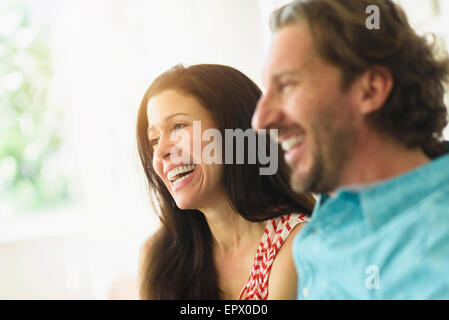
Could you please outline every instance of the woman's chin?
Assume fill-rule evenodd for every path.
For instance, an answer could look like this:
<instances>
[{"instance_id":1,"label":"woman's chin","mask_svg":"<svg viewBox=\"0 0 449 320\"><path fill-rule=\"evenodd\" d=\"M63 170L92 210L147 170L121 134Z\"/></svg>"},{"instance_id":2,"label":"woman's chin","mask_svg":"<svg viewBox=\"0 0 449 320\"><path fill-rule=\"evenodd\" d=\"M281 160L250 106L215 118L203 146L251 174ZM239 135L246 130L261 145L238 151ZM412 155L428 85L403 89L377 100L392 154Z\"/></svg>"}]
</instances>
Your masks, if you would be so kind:
<instances>
[{"instance_id":1,"label":"woman's chin","mask_svg":"<svg viewBox=\"0 0 449 320\"><path fill-rule=\"evenodd\" d=\"M175 198L175 201L178 208L182 210L190 210L195 209L194 203L193 203L192 199Z\"/></svg>"}]
</instances>

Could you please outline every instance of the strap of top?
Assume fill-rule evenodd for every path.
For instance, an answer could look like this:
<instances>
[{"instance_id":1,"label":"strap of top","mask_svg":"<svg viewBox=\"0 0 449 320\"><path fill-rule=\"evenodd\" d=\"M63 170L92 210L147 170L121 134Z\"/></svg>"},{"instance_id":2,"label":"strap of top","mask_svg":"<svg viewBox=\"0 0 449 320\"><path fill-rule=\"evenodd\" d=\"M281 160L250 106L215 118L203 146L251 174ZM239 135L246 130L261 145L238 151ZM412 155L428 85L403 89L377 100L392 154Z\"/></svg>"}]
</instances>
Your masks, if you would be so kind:
<instances>
[{"instance_id":1,"label":"strap of top","mask_svg":"<svg viewBox=\"0 0 449 320\"><path fill-rule=\"evenodd\" d=\"M267 223L264 234L257 250L247 284L243 288L239 296L239 300L266 300L268 297L268 280L272 264L277 253L295 226L308 220L307 216L304 214L287 214L289 215L280 216L269 220Z\"/></svg>"}]
</instances>

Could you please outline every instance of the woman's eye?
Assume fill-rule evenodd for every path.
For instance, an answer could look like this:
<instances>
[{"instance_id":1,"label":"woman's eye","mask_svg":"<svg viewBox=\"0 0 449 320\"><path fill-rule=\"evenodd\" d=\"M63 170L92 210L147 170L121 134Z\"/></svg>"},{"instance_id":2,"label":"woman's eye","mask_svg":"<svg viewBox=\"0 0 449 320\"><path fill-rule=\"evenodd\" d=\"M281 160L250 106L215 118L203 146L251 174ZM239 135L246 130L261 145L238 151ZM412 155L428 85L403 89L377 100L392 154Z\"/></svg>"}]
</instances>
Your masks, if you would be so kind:
<instances>
[{"instance_id":1,"label":"woman's eye","mask_svg":"<svg viewBox=\"0 0 449 320\"><path fill-rule=\"evenodd\" d=\"M179 124L175 124L173 127L173 130L176 130L184 128L186 125L184 124L178 123Z\"/></svg>"},{"instance_id":2,"label":"woman's eye","mask_svg":"<svg viewBox=\"0 0 449 320\"><path fill-rule=\"evenodd\" d=\"M157 144L159 140L158 138L153 138L155 139L150 139L150 145L154 147L156 144L157 146Z\"/></svg>"}]
</instances>

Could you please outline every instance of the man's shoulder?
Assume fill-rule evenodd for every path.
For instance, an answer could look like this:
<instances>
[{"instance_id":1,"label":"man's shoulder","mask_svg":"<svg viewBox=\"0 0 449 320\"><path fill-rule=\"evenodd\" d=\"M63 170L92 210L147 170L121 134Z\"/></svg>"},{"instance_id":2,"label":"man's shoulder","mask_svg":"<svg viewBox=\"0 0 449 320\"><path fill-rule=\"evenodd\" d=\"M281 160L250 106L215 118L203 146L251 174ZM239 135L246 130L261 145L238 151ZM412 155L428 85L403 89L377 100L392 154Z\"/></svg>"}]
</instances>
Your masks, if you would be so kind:
<instances>
[{"instance_id":1,"label":"man's shoulder","mask_svg":"<svg viewBox=\"0 0 449 320\"><path fill-rule=\"evenodd\" d=\"M447 299L449 295L449 279L446 275L449 268L449 227L449 184L430 191L417 202L410 206L406 213L395 223L398 244L394 253L395 258L389 260L391 263L389 272L383 272L384 280L389 283L389 287L385 289L384 294L385 298L418 299Z\"/></svg>"},{"instance_id":2,"label":"man's shoulder","mask_svg":"<svg viewBox=\"0 0 449 320\"><path fill-rule=\"evenodd\" d=\"M448 183L440 187L430 191L425 197L423 197L419 203L418 208L420 210L426 215L432 218L438 218L441 222L445 221L445 222L449 223L449 180Z\"/></svg>"}]
</instances>

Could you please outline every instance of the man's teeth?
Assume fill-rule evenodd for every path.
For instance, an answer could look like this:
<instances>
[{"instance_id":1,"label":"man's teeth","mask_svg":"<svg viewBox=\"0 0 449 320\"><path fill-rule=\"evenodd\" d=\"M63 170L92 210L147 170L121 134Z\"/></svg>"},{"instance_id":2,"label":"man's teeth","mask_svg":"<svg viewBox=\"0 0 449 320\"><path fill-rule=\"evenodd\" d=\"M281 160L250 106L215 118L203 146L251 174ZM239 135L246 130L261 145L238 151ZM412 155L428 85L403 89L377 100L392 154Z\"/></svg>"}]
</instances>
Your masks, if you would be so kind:
<instances>
[{"instance_id":1,"label":"man's teeth","mask_svg":"<svg viewBox=\"0 0 449 320\"><path fill-rule=\"evenodd\" d=\"M177 175L194 170L196 166L196 165L192 164L194 165L190 165L180 166L175 168L171 170L167 173L167 178L172 181L176 181L175 182L185 177L183 177L176 179L175 178Z\"/></svg>"},{"instance_id":2,"label":"man's teeth","mask_svg":"<svg viewBox=\"0 0 449 320\"><path fill-rule=\"evenodd\" d=\"M286 152L290 151L291 148L304 141L304 136L294 136L282 142L281 145L282 149Z\"/></svg>"}]
</instances>

